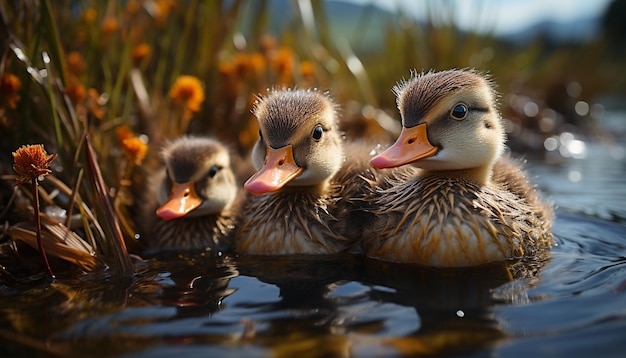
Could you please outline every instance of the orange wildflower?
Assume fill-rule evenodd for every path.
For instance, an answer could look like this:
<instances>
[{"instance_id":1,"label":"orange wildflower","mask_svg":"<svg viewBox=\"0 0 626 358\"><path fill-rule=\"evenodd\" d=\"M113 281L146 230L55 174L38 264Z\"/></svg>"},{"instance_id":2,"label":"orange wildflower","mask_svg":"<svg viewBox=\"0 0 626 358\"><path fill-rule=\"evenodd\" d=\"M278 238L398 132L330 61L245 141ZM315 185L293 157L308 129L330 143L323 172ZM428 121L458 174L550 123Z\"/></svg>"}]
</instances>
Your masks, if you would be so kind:
<instances>
[{"instance_id":1,"label":"orange wildflower","mask_svg":"<svg viewBox=\"0 0 626 358\"><path fill-rule=\"evenodd\" d=\"M115 133L117 138L120 143L123 143L124 140L127 139L134 137L134 135L131 129L126 125L123 125L116 128Z\"/></svg>"},{"instance_id":2,"label":"orange wildflower","mask_svg":"<svg viewBox=\"0 0 626 358\"><path fill-rule=\"evenodd\" d=\"M310 61L302 61L300 65L300 70L305 80L309 82L313 82L314 77L315 73L315 65Z\"/></svg>"},{"instance_id":3,"label":"orange wildflower","mask_svg":"<svg viewBox=\"0 0 626 358\"><path fill-rule=\"evenodd\" d=\"M131 161L135 163L138 167L142 162L146 156L148 148L146 143L143 142L140 138L136 137L130 137L122 140L122 147L123 151L127 154Z\"/></svg>"},{"instance_id":4,"label":"orange wildflower","mask_svg":"<svg viewBox=\"0 0 626 358\"><path fill-rule=\"evenodd\" d=\"M20 79L16 76L12 74L8 73L4 73L0 81L0 98L5 99L8 104L9 108L15 109L17 106L17 104L21 98L19 94L21 87L21 83Z\"/></svg>"},{"instance_id":5,"label":"orange wildflower","mask_svg":"<svg viewBox=\"0 0 626 358\"><path fill-rule=\"evenodd\" d=\"M155 0L153 3L153 9L152 14L154 18L157 25L162 26L166 24L168 16L171 12L176 6L176 1L172 0Z\"/></svg>"},{"instance_id":6,"label":"orange wildflower","mask_svg":"<svg viewBox=\"0 0 626 358\"><path fill-rule=\"evenodd\" d=\"M140 43L132 49L131 56L136 66L138 65L146 58L151 55L151 48L149 44L145 43Z\"/></svg>"},{"instance_id":7,"label":"orange wildflower","mask_svg":"<svg viewBox=\"0 0 626 358\"><path fill-rule=\"evenodd\" d=\"M230 78L234 75L235 71L235 67L232 63L224 61L223 61L218 64L218 71L220 75L226 78Z\"/></svg>"},{"instance_id":8,"label":"orange wildflower","mask_svg":"<svg viewBox=\"0 0 626 358\"><path fill-rule=\"evenodd\" d=\"M250 63L250 66L256 75L259 76L262 74L266 67L266 62L265 57L260 53L256 52L252 54L251 54L249 59Z\"/></svg>"},{"instance_id":9,"label":"orange wildflower","mask_svg":"<svg viewBox=\"0 0 626 358\"><path fill-rule=\"evenodd\" d=\"M97 90L93 88L89 88L87 92L87 97L86 106L88 110L92 115L98 119L103 119L106 113L104 108L104 104L101 99L101 97Z\"/></svg>"},{"instance_id":10,"label":"orange wildflower","mask_svg":"<svg viewBox=\"0 0 626 358\"><path fill-rule=\"evenodd\" d=\"M295 60L292 51L288 48L281 48L273 59L273 65L278 77L278 83L283 85L291 82L293 78L293 74L295 65Z\"/></svg>"},{"instance_id":11,"label":"orange wildflower","mask_svg":"<svg viewBox=\"0 0 626 358\"><path fill-rule=\"evenodd\" d=\"M117 31L119 27L119 24L117 19L113 17L108 17L104 19L102 26L102 30L104 34L109 34L113 33Z\"/></svg>"},{"instance_id":12,"label":"orange wildflower","mask_svg":"<svg viewBox=\"0 0 626 358\"><path fill-rule=\"evenodd\" d=\"M236 75L240 79L245 79L250 72L251 66L250 59L248 55L244 53L237 53L233 61Z\"/></svg>"},{"instance_id":13,"label":"orange wildflower","mask_svg":"<svg viewBox=\"0 0 626 358\"><path fill-rule=\"evenodd\" d=\"M141 9L142 5L136 0L129 0L126 5L126 11L128 15L133 16L137 14L138 14Z\"/></svg>"},{"instance_id":14,"label":"orange wildflower","mask_svg":"<svg viewBox=\"0 0 626 358\"><path fill-rule=\"evenodd\" d=\"M97 13L95 9L91 8L88 8L84 11L83 16L83 17L86 23L92 24L96 21L97 17Z\"/></svg>"},{"instance_id":15,"label":"orange wildflower","mask_svg":"<svg viewBox=\"0 0 626 358\"><path fill-rule=\"evenodd\" d=\"M86 91L83 85L77 82L73 82L68 84L65 88L65 92L75 106L83 101L86 97Z\"/></svg>"},{"instance_id":16,"label":"orange wildflower","mask_svg":"<svg viewBox=\"0 0 626 358\"><path fill-rule=\"evenodd\" d=\"M169 95L174 101L178 105L184 106L188 110L194 112L199 111L201 105L205 98L203 89L200 80L193 76L179 76L173 85L170 90Z\"/></svg>"},{"instance_id":17,"label":"orange wildflower","mask_svg":"<svg viewBox=\"0 0 626 358\"><path fill-rule=\"evenodd\" d=\"M13 169L18 175L16 179L16 185L31 182L35 179L39 179L47 175L52 171L48 168L58 155L54 154L48 155L43 145L26 145L21 147L15 152L13 152L14 164Z\"/></svg>"},{"instance_id":18,"label":"orange wildflower","mask_svg":"<svg viewBox=\"0 0 626 358\"><path fill-rule=\"evenodd\" d=\"M259 42L259 45L261 49L261 50L265 55L269 57L269 54L275 51L278 47L278 43L276 39L272 36L270 35L264 35L260 38Z\"/></svg>"},{"instance_id":19,"label":"orange wildflower","mask_svg":"<svg viewBox=\"0 0 626 358\"><path fill-rule=\"evenodd\" d=\"M86 68L86 63L83 57L78 51L72 51L67 54L66 60L68 68L72 74L78 76L84 72Z\"/></svg>"}]
</instances>

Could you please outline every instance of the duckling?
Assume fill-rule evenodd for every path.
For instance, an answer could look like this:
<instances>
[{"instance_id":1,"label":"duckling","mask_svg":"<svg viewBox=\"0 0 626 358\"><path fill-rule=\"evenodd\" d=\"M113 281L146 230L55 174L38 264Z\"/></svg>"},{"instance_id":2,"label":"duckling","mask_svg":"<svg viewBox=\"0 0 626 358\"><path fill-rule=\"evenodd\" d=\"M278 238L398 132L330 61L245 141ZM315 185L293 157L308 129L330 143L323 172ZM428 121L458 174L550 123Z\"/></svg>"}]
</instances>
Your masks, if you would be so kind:
<instances>
[{"instance_id":1,"label":"duckling","mask_svg":"<svg viewBox=\"0 0 626 358\"><path fill-rule=\"evenodd\" d=\"M505 137L502 121L496 108L496 93L488 77L471 70L449 70L441 72L413 73L410 78L394 87L403 127L396 143L370 160L375 168L414 167L413 175L387 180L386 185L379 186L370 200L370 210L377 217L360 242L360 250L368 256L384 260L444 267L472 266L492 262L531 257L538 252L545 252L552 243L551 224L552 210L541 199L518 164L503 156Z\"/></svg>"},{"instance_id":2,"label":"duckling","mask_svg":"<svg viewBox=\"0 0 626 358\"><path fill-rule=\"evenodd\" d=\"M355 238L341 220L355 211L349 208L353 203L349 200L351 191L357 188L346 180L356 181L361 169L368 171L369 157L365 160L345 160L343 138L338 129L336 106L328 94L313 90L273 89L256 103L253 112L260 125L259 138L252 150L251 157L257 172L245 182L244 187L249 193L243 203L241 223L236 232L236 250L241 253L267 255L292 254L329 254L346 250Z\"/></svg>"},{"instance_id":3,"label":"duckling","mask_svg":"<svg viewBox=\"0 0 626 358\"><path fill-rule=\"evenodd\" d=\"M238 190L232 169L229 151L223 144L213 138L184 136L165 145L160 154L164 162L164 167L158 175L151 191L154 199L158 202L151 205L146 222L149 252L168 251L225 251L232 247L232 234L235 222L234 215Z\"/></svg>"}]
</instances>

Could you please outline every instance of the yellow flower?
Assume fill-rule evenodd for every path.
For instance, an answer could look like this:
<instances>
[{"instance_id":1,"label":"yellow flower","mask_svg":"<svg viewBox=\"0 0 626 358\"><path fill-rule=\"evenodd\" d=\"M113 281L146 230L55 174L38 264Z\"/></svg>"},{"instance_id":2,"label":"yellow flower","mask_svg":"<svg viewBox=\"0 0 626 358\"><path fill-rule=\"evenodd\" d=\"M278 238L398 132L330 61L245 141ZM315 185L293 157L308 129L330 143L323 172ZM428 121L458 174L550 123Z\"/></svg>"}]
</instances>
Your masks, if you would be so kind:
<instances>
[{"instance_id":1,"label":"yellow flower","mask_svg":"<svg viewBox=\"0 0 626 358\"><path fill-rule=\"evenodd\" d=\"M20 79L16 76L12 74L8 73L4 73L0 81L0 98L5 99L9 107L13 109L17 108L17 104L21 98L19 94L21 87L21 83Z\"/></svg>"},{"instance_id":2,"label":"yellow flower","mask_svg":"<svg viewBox=\"0 0 626 358\"><path fill-rule=\"evenodd\" d=\"M204 93L200 80L193 76L179 76L173 85L170 90L169 95L178 106L183 106L188 110L192 112L198 112L205 98Z\"/></svg>"},{"instance_id":3,"label":"yellow flower","mask_svg":"<svg viewBox=\"0 0 626 358\"><path fill-rule=\"evenodd\" d=\"M140 166L145 157L148 149L147 144L143 142L140 138L136 137L130 137L122 140L122 147L123 151L127 154L131 161L135 163L135 165Z\"/></svg>"},{"instance_id":4,"label":"yellow flower","mask_svg":"<svg viewBox=\"0 0 626 358\"><path fill-rule=\"evenodd\" d=\"M52 162L56 159L57 155L55 154L48 155L45 150L43 145L26 145L21 147L15 152L13 152L14 164L13 169L18 175L16 179L16 185L23 184L47 175L52 171L48 168Z\"/></svg>"}]
</instances>

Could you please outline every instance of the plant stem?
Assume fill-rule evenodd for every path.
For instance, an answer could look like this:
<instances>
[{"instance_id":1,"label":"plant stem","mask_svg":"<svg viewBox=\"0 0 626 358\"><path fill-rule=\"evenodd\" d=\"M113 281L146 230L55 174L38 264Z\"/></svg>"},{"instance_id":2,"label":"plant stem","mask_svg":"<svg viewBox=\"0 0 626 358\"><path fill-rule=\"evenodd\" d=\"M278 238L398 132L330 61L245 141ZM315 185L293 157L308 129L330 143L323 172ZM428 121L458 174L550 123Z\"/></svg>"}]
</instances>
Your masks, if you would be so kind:
<instances>
[{"instance_id":1,"label":"plant stem","mask_svg":"<svg viewBox=\"0 0 626 358\"><path fill-rule=\"evenodd\" d=\"M38 191L38 185L37 178L32 178L32 186L34 201L34 206L36 222L36 228L38 249L42 258L44 264L46 268L46 271L50 279L55 279L55 276L50 266L43 244L41 230L40 207Z\"/></svg>"}]
</instances>

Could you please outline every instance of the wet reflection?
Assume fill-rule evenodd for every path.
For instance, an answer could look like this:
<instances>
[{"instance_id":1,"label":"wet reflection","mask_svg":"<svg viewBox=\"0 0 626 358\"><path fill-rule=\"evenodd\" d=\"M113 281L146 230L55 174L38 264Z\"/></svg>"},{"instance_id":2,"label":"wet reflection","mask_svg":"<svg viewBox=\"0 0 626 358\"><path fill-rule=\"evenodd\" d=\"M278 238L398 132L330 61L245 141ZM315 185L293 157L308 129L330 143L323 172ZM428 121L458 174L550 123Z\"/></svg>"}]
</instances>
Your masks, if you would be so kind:
<instances>
[{"instance_id":1,"label":"wet reflection","mask_svg":"<svg viewBox=\"0 0 626 358\"><path fill-rule=\"evenodd\" d=\"M494 343L507 336L501 329L501 323L492 316L489 309L495 302L492 292L495 288L512 281L512 273L527 276L537 273L536 269L520 269L522 265L528 267L528 263L488 265L469 269L436 269L404 264L394 264L362 258L345 256L317 258L304 257L290 258L240 258L237 263L239 274L254 277L279 288L279 293L275 300L258 304L246 304L254 330L246 339L247 343L267 346L276 355L306 354L313 347L323 347L321 353L339 355L349 352L369 352L373 349L379 354L433 354L474 351ZM525 300L517 297L526 293L510 291L499 294L500 300ZM274 312L269 318L265 314Z\"/></svg>"}]
</instances>

